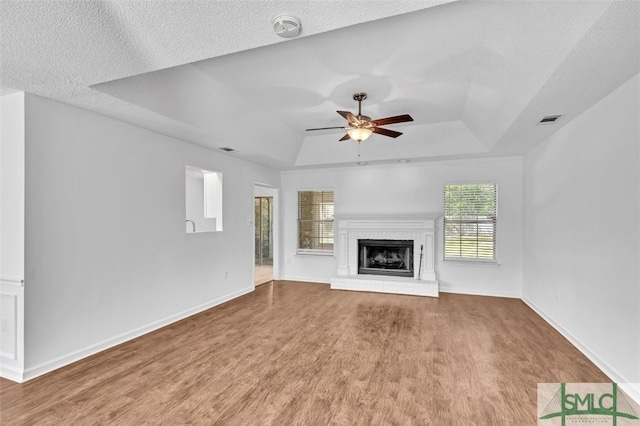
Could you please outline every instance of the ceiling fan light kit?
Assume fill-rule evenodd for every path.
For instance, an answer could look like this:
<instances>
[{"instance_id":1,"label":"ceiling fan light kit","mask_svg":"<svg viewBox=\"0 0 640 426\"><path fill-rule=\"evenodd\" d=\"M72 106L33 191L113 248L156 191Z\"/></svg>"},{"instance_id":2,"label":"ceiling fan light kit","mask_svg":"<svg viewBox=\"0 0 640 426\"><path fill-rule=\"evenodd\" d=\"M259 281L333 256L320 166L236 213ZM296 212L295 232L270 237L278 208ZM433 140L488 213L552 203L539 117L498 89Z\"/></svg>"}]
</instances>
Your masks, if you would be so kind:
<instances>
[{"instance_id":1,"label":"ceiling fan light kit","mask_svg":"<svg viewBox=\"0 0 640 426\"><path fill-rule=\"evenodd\" d=\"M347 130L347 134L348 134L350 138L358 142L361 142L367 139L373 132L373 131L367 128L351 128Z\"/></svg>"},{"instance_id":2,"label":"ceiling fan light kit","mask_svg":"<svg viewBox=\"0 0 640 426\"><path fill-rule=\"evenodd\" d=\"M359 143L367 139L371 134L375 133L389 137L395 138L403 134L401 132L385 129L378 126L413 121L413 118L407 114L373 120L370 117L362 115L361 108L361 102L367 98L367 93L360 92L353 95L353 99L358 102L358 114L354 115L347 111L336 111L348 121L347 126L330 127L306 129L307 131L311 131L333 129L342 129L347 130L347 134L342 137L340 141L352 139Z\"/></svg>"}]
</instances>

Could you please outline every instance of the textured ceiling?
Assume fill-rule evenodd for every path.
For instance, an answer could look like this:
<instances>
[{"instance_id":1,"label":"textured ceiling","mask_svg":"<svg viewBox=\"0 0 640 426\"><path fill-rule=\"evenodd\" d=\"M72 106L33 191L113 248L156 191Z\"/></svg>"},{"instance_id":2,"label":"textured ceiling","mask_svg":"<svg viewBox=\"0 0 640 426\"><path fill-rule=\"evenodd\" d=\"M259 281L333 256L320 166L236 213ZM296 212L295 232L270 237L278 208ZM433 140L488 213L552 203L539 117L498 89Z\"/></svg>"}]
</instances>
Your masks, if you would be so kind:
<instances>
[{"instance_id":1,"label":"textured ceiling","mask_svg":"<svg viewBox=\"0 0 640 426\"><path fill-rule=\"evenodd\" d=\"M163 2L101 1L0 1L1 93L21 90L92 110L209 148L232 147L239 151L232 155L281 169L354 163L358 147L354 141L339 142L342 131L304 132L305 128L343 125L337 110L358 110L351 94L364 90L370 96L363 104L363 113L374 118L410 113L416 121L387 127L404 132L397 140L375 135L360 145L362 159L374 162L523 154L640 71L639 1L628 1L331 1L185 1ZM280 14L294 14L302 20L302 37L283 40L272 31L271 19ZM535 126L544 115L565 114L553 125Z\"/></svg>"}]
</instances>

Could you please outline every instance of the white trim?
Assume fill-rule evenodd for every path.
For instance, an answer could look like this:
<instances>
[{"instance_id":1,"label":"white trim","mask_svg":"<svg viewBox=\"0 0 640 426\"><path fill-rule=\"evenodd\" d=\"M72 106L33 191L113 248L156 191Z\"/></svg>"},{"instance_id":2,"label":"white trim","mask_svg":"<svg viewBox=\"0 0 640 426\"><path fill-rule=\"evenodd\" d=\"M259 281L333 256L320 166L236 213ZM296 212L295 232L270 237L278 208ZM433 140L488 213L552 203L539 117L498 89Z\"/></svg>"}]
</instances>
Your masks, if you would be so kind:
<instances>
[{"instance_id":1,"label":"white trim","mask_svg":"<svg viewBox=\"0 0 640 426\"><path fill-rule=\"evenodd\" d=\"M443 215L438 213L410 214L402 214L384 215L363 213L365 214L336 214L334 218L338 221L342 222L343 227L352 228L362 228L367 229L374 228L378 228L382 226L404 229L421 229L428 228L430 229L435 227L435 221Z\"/></svg>"},{"instance_id":2,"label":"white trim","mask_svg":"<svg viewBox=\"0 0 640 426\"><path fill-rule=\"evenodd\" d=\"M17 286L22 287L24 286L24 279L22 278L16 277L0 276L0 282L4 284Z\"/></svg>"},{"instance_id":3,"label":"white trim","mask_svg":"<svg viewBox=\"0 0 640 426\"><path fill-rule=\"evenodd\" d=\"M19 383L23 383L25 381L24 376L24 369L15 366L7 365L4 363L0 363L0 377Z\"/></svg>"},{"instance_id":4,"label":"white trim","mask_svg":"<svg viewBox=\"0 0 640 426\"><path fill-rule=\"evenodd\" d=\"M457 262L469 264L494 264L498 266L500 265L498 257L498 221L499 213L498 209L499 205L499 193L498 191L499 181L490 179L485 181L481 180L473 181L459 181L445 182L443 185L443 203L442 226L442 256L441 258L443 262ZM490 259L486 259L467 257L453 257L447 258L445 249L446 245L445 222L446 223L445 207L446 199L446 187L452 185L486 185L490 184L494 186L494 197L495 203L494 208L495 216L492 222L494 226L493 233L493 252L494 258ZM480 223L480 221L476 221L476 223Z\"/></svg>"},{"instance_id":5,"label":"white trim","mask_svg":"<svg viewBox=\"0 0 640 426\"><path fill-rule=\"evenodd\" d=\"M322 250L302 249L298 249L296 252L295 256L334 256L334 251Z\"/></svg>"},{"instance_id":6,"label":"white trim","mask_svg":"<svg viewBox=\"0 0 640 426\"><path fill-rule=\"evenodd\" d=\"M296 194L296 240L297 238L296 247L296 255L300 255L305 256L309 255L316 256L333 256L335 248L335 228L334 229L334 236L333 247L331 250L315 249L303 249L299 247L300 245L300 192L331 192L333 196L334 217L332 221L334 228L336 223L335 206L335 190L332 188L320 189L297 189ZM323 220L319 222L329 222L329 220Z\"/></svg>"},{"instance_id":7,"label":"white trim","mask_svg":"<svg viewBox=\"0 0 640 426\"><path fill-rule=\"evenodd\" d=\"M440 292L456 294L469 295L481 296L498 297L520 299L521 295L517 293L504 292L478 289L459 288L443 287L441 281L440 286Z\"/></svg>"},{"instance_id":8,"label":"white trim","mask_svg":"<svg viewBox=\"0 0 640 426\"><path fill-rule=\"evenodd\" d=\"M367 169L412 168L420 168L434 166L440 167L445 166L453 166L467 163L495 165L500 162L509 162L518 161L521 165L523 161L523 156L489 156L470 159L469 158L455 159L439 157L434 157L418 159L413 159L408 163L404 164L400 163L387 163L371 164L367 165ZM281 175L290 175L313 172L313 171L324 172L344 171L346 169L359 169L362 167L349 162L342 165L319 166L305 166L297 169L280 171Z\"/></svg>"},{"instance_id":9,"label":"white trim","mask_svg":"<svg viewBox=\"0 0 640 426\"><path fill-rule=\"evenodd\" d=\"M456 267L460 266L463 267L479 267L498 268L502 266L502 263L497 260L483 260L475 259L477 260L469 259L445 259L441 258L442 265L448 267Z\"/></svg>"},{"instance_id":10,"label":"white trim","mask_svg":"<svg viewBox=\"0 0 640 426\"><path fill-rule=\"evenodd\" d=\"M319 278L310 277L292 276L286 276L281 280L288 281L296 281L308 283L320 284L324 284L328 285L330 284L329 279L325 281Z\"/></svg>"},{"instance_id":11,"label":"white trim","mask_svg":"<svg viewBox=\"0 0 640 426\"><path fill-rule=\"evenodd\" d=\"M619 390L620 389L621 389L631 398L638 404L640 404L640 383L618 383Z\"/></svg>"},{"instance_id":12,"label":"white trim","mask_svg":"<svg viewBox=\"0 0 640 426\"><path fill-rule=\"evenodd\" d=\"M186 318L248 293L253 292L255 289L253 285L251 286L178 313L103 341L49 361L24 370L23 373L22 381L27 381L97 353L126 342Z\"/></svg>"},{"instance_id":13,"label":"white trim","mask_svg":"<svg viewBox=\"0 0 640 426\"><path fill-rule=\"evenodd\" d=\"M7 298L12 300L13 321L15 328L9 331L8 335L13 334L13 353L3 352L0 355L0 377L20 382L23 382L24 340L24 287L21 279L17 278L11 281L5 280L0 281L0 297ZM8 319L9 312L3 312L3 316Z\"/></svg>"},{"instance_id":14,"label":"white trim","mask_svg":"<svg viewBox=\"0 0 640 426\"><path fill-rule=\"evenodd\" d=\"M272 191L273 205L272 230L273 234L273 276L274 280L279 280L281 272L280 262L281 256L281 238L280 231L281 199L280 201L281 191L279 187L274 185L254 180L252 189L253 197L253 201L257 197L256 192L256 187L266 188ZM251 265L254 284L255 282L255 230L256 224L253 223L253 232L251 238L251 244L253 256L252 257L252 265ZM251 206L252 222L254 222L255 206L252 201Z\"/></svg>"},{"instance_id":15,"label":"white trim","mask_svg":"<svg viewBox=\"0 0 640 426\"><path fill-rule=\"evenodd\" d=\"M254 189L254 197L255 195L255 186L258 186L276 190L280 188L276 185L271 183L260 181L253 181Z\"/></svg>"},{"instance_id":16,"label":"white trim","mask_svg":"<svg viewBox=\"0 0 640 426\"><path fill-rule=\"evenodd\" d=\"M439 287L435 267L435 223L438 216L423 213L421 214L393 215L345 214L336 216L337 226L336 235L338 239L336 258L338 259L336 272L331 279L331 288L335 289L418 295L437 297ZM359 263L359 241L364 239L383 240L398 240L413 241L413 277L408 278L360 274Z\"/></svg>"},{"instance_id":17,"label":"white trim","mask_svg":"<svg viewBox=\"0 0 640 426\"><path fill-rule=\"evenodd\" d=\"M546 312L529 299L522 297L522 301L557 331L579 350L585 356L602 371L614 382L618 383L623 390L636 402L640 405L640 384L631 383L623 378L623 376L606 362L599 357L592 349L551 318Z\"/></svg>"},{"instance_id":18,"label":"white trim","mask_svg":"<svg viewBox=\"0 0 640 426\"><path fill-rule=\"evenodd\" d=\"M19 324L18 317L19 313L18 306L18 294L14 294L0 293L0 299L4 298L9 300L12 305L12 317L11 319L14 326L13 330L11 330L13 338L10 345L14 348L12 353L2 351L0 347L0 358L4 358L8 360L16 361L18 358L18 334Z\"/></svg>"}]
</instances>

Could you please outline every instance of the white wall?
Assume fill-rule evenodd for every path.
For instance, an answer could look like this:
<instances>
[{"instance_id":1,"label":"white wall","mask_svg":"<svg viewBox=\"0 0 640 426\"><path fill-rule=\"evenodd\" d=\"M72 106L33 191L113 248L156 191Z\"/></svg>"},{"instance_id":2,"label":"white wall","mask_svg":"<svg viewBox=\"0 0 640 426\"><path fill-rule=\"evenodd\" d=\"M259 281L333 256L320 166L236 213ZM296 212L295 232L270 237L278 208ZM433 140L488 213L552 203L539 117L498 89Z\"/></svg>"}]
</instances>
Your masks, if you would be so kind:
<instances>
[{"instance_id":1,"label":"white wall","mask_svg":"<svg viewBox=\"0 0 640 426\"><path fill-rule=\"evenodd\" d=\"M24 146L25 142L24 93L20 92L0 97L0 235L0 278L24 279L24 189L25 169Z\"/></svg>"},{"instance_id":2,"label":"white wall","mask_svg":"<svg viewBox=\"0 0 640 426\"><path fill-rule=\"evenodd\" d=\"M34 96L26 97L26 286L25 366L27 377L31 377L253 289L253 228L249 221L253 219L253 182L259 181L278 186L280 177L278 172L193 145L100 115ZM185 234L185 165L224 173L224 222L224 232Z\"/></svg>"},{"instance_id":3,"label":"white wall","mask_svg":"<svg viewBox=\"0 0 640 426\"><path fill-rule=\"evenodd\" d=\"M546 141L526 155L524 165L525 212L524 217L524 300L549 320L614 380L620 382L640 382L640 149L639 112L640 76L635 77L561 129Z\"/></svg>"},{"instance_id":4,"label":"white wall","mask_svg":"<svg viewBox=\"0 0 640 426\"><path fill-rule=\"evenodd\" d=\"M262 186L256 183L254 191L254 196L257 197L273 197L277 191L273 188Z\"/></svg>"},{"instance_id":5,"label":"white wall","mask_svg":"<svg viewBox=\"0 0 640 426\"><path fill-rule=\"evenodd\" d=\"M203 173L200 169L187 166L185 173L185 210L186 214L185 225L187 233L202 232L208 227L205 223L205 194ZM192 221L194 223L186 222L186 220Z\"/></svg>"},{"instance_id":6,"label":"white wall","mask_svg":"<svg viewBox=\"0 0 640 426\"><path fill-rule=\"evenodd\" d=\"M439 221L436 238L438 243L436 252L438 275L441 291L520 297L522 280L522 158L495 158L491 159L448 161L419 163L294 171L282 173L283 208L284 212L284 275L286 279L297 279L309 281L328 282L337 269L334 257L296 255L297 215L297 190L333 189L335 193L335 214L403 214L420 213L443 214L443 187L445 183L490 181L498 183L498 214L497 243L498 265L485 265L442 260L442 220Z\"/></svg>"},{"instance_id":7,"label":"white wall","mask_svg":"<svg viewBox=\"0 0 640 426\"><path fill-rule=\"evenodd\" d=\"M205 212L204 216L208 219L214 222L214 231L223 231L223 184L222 173L211 171L203 174L204 188Z\"/></svg>"},{"instance_id":8,"label":"white wall","mask_svg":"<svg viewBox=\"0 0 640 426\"><path fill-rule=\"evenodd\" d=\"M24 278L24 223L25 201L24 195L25 187L25 138L24 93L20 92L0 97L0 324L0 375L15 380L21 380L24 358L24 345L23 341L24 331L24 290L22 282Z\"/></svg>"}]
</instances>

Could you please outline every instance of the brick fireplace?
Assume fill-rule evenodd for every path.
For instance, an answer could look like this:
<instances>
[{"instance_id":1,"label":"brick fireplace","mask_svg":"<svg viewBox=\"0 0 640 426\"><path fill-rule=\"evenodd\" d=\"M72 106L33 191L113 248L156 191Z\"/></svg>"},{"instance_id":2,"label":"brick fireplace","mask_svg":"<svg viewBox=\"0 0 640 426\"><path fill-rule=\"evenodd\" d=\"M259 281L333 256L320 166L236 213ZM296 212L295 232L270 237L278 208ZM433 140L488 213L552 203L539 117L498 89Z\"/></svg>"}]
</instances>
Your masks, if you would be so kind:
<instances>
[{"instance_id":1,"label":"brick fireplace","mask_svg":"<svg viewBox=\"0 0 640 426\"><path fill-rule=\"evenodd\" d=\"M337 226L335 247L338 264L336 273L331 279L331 288L336 289L417 295L438 297L439 287L435 271L435 216L420 215L410 216L398 216L344 215L336 217L335 222Z\"/></svg>"}]
</instances>

